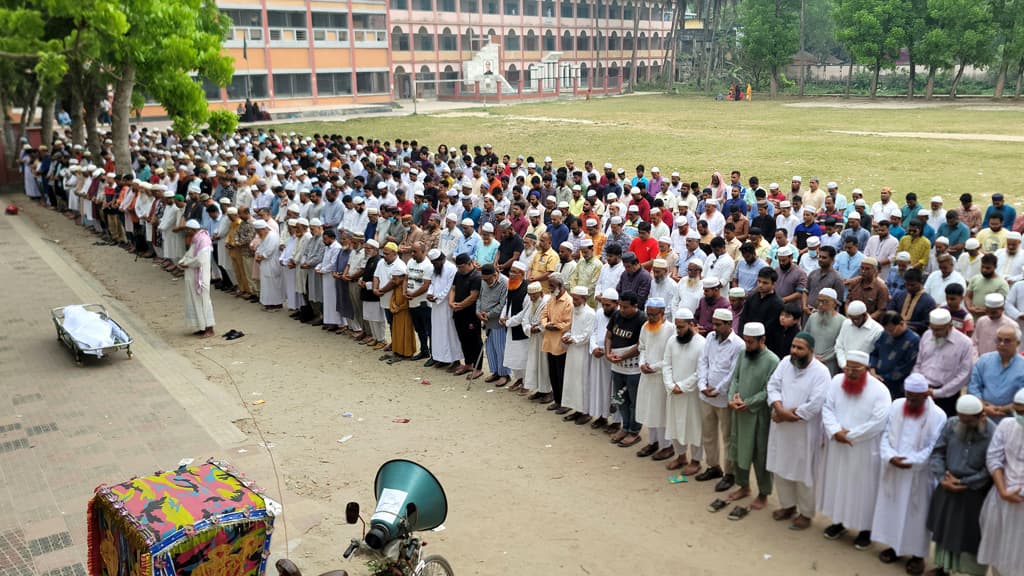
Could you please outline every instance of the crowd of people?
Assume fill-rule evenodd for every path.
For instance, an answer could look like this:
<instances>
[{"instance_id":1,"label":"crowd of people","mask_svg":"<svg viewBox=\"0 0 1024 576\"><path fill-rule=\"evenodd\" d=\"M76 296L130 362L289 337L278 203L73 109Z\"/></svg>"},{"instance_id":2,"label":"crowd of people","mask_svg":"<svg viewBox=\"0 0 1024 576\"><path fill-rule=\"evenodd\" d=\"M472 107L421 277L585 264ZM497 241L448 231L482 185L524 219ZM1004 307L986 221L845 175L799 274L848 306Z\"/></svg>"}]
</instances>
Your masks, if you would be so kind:
<instances>
[{"instance_id":1,"label":"crowd of people","mask_svg":"<svg viewBox=\"0 0 1024 576\"><path fill-rule=\"evenodd\" d=\"M722 492L707 508L736 521L767 506L773 490L780 504L771 517L794 530L806 530L817 513L831 519L823 535L833 541L849 532L860 551L880 543L882 563L904 562L907 573L945 574L1024 574L1024 360L1020 354L1024 306L1022 223L1000 193L980 208L968 193L951 209L936 195L924 207L912 192L899 204L888 187L870 204L858 188L847 198L836 183L793 176L786 186L715 172L705 185L638 164L628 175L621 167L497 154L491 145L429 148L417 142L243 130L225 139L132 129L131 171L116 172L109 140L98 157L58 136L51 150L24 148L25 191L97 234L98 241L152 259L185 281L187 326L200 338L214 335L212 288L250 300L269 313L287 309L291 318L375 349L386 364L408 362L493 384L542 405L568 423L604 431L615 447L641 446L637 453Z\"/></svg>"}]
</instances>

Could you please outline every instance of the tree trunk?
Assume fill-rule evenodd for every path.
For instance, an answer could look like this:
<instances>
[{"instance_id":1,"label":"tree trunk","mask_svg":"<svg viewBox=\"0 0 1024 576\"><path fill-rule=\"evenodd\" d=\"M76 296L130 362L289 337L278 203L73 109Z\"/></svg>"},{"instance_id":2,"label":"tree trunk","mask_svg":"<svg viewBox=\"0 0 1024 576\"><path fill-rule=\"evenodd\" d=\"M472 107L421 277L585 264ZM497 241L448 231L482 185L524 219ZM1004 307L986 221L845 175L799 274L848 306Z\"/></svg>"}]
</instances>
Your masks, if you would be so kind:
<instances>
[{"instance_id":1,"label":"tree trunk","mask_svg":"<svg viewBox=\"0 0 1024 576\"><path fill-rule=\"evenodd\" d=\"M1005 86L1009 64L1009 63L1004 56L1000 64L994 91L994 98L998 99L1002 97Z\"/></svg>"},{"instance_id":2,"label":"tree trunk","mask_svg":"<svg viewBox=\"0 0 1024 576\"><path fill-rule=\"evenodd\" d=\"M10 119L10 114L9 103L6 98L4 90L0 90L0 112L3 116L2 134L5 166L12 169L16 167L17 158L20 153L21 147L17 143L14 127Z\"/></svg>"},{"instance_id":3,"label":"tree trunk","mask_svg":"<svg viewBox=\"0 0 1024 576\"><path fill-rule=\"evenodd\" d=\"M912 99L915 94L915 89L914 85L916 77L916 66L914 59L913 50L908 50L909 66L908 99Z\"/></svg>"},{"instance_id":4,"label":"tree trunk","mask_svg":"<svg viewBox=\"0 0 1024 576\"><path fill-rule=\"evenodd\" d=\"M128 174L132 172L132 164L130 150L129 135L131 119L131 104L132 92L135 84L136 70L135 65L130 63L123 66L122 75L115 85L114 97L112 105L112 135L116 169L117 175Z\"/></svg>"},{"instance_id":5,"label":"tree trunk","mask_svg":"<svg viewBox=\"0 0 1024 576\"><path fill-rule=\"evenodd\" d=\"M1024 83L1024 60L1023 58L1019 67L1016 80L1014 96L1015 99L1020 99L1022 92L1022 83Z\"/></svg>"},{"instance_id":6,"label":"tree trunk","mask_svg":"<svg viewBox=\"0 0 1024 576\"><path fill-rule=\"evenodd\" d=\"M770 98L774 100L777 96L778 84L778 66L772 66L770 73Z\"/></svg>"},{"instance_id":7,"label":"tree trunk","mask_svg":"<svg viewBox=\"0 0 1024 576\"><path fill-rule=\"evenodd\" d=\"M99 162L102 146L101 138L98 131L98 103L90 97L83 102L84 119L83 119L86 136L86 147L91 154L94 162Z\"/></svg>"},{"instance_id":8,"label":"tree trunk","mask_svg":"<svg viewBox=\"0 0 1024 576\"><path fill-rule=\"evenodd\" d=\"M876 59L873 69L873 73L870 88L870 96L872 99L876 97L877 91L878 82L880 73L880 60Z\"/></svg>"},{"instance_id":9,"label":"tree trunk","mask_svg":"<svg viewBox=\"0 0 1024 576\"><path fill-rule=\"evenodd\" d=\"M22 115L20 125L20 133L24 136L28 136L28 131L35 119L35 113L39 98L39 89L38 85L34 85L30 94L27 100L22 106Z\"/></svg>"},{"instance_id":10,"label":"tree trunk","mask_svg":"<svg viewBox=\"0 0 1024 576\"><path fill-rule=\"evenodd\" d=\"M962 61L953 80L950 91L950 97L956 97L957 88L960 81L965 68L965 63Z\"/></svg>"},{"instance_id":11,"label":"tree trunk","mask_svg":"<svg viewBox=\"0 0 1024 576\"><path fill-rule=\"evenodd\" d=\"M935 65L929 67L929 71L925 91L925 99L930 99L933 97L934 89L934 81L937 69Z\"/></svg>"},{"instance_id":12,"label":"tree trunk","mask_svg":"<svg viewBox=\"0 0 1024 576\"><path fill-rule=\"evenodd\" d=\"M631 93L635 92L635 86L637 78L637 71L638 49L639 40L638 36L639 32L639 21L640 7L638 4L634 10L633 33L633 41L630 72L630 84L628 92Z\"/></svg>"},{"instance_id":13,"label":"tree trunk","mask_svg":"<svg viewBox=\"0 0 1024 576\"><path fill-rule=\"evenodd\" d=\"M850 98L852 80L853 68L854 64L852 58L849 65L849 66L846 80L844 98Z\"/></svg>"},{"instance_id":14,"label":"tree trunk","mask_svg":"<svg viewBox=\"0 0 1024 576\"><path fill-rule=\"evenodd\" d=\"M72 79L70 83L70 108L69 112L72 122L71 126L72 132L72 137L75 144L83 145L87 142L85 124L83 113L83 100L81 90L81 83L73 78L80 73L80 67L74 64L71 69Z\"/></svg>"},{"instance_id":15,"label":"tree trunk","mask_svg":"<svg viewBox=\"0 0 1024 576\"><path fill-rule=\"evenodd\" d=\"M41 135L41 142L52 147L55 118L55 98L49 96L42 104L40 117Z\"/></svg>"},{"instance_id":16,"label":"tree trunk","mask_svg":"<svg viewBox=\"0 0 1024 576\"><path fill-rule=\"evenodd\" d=\"M676 73L677 49L678 44L677 37L677 33L679 29L685 23L685 13L687 5L687 0L677 0L670 33L669 38L669 43L666 48L665 65L662 67L666 74L666 91L671 94L673 91Z\"/></svg>"}]
</instances>

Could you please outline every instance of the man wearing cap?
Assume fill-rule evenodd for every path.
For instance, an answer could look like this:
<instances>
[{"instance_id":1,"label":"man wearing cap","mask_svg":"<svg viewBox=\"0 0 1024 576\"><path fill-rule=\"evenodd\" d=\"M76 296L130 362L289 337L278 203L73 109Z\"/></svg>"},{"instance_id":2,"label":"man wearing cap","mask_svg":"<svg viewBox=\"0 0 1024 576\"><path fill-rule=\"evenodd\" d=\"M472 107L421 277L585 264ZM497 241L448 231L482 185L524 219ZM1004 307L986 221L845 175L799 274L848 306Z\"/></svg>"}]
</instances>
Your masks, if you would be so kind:
<instances>
[{"instance_id":1,"label":"man wearing cap","mask_svg":"<svg viewBox=\"0 0 1024 576\"><path fill-rule=\"evenodd\" d=\"M364 333L359 343L381 350L387 346L386 337L386 316L381 305L381 297L375 284L378 265L381 259L379 242L375 239L368 239L364 246L365 261L363 265L362 273L358 279L357 284L360 289L359 297L362 303L362 313Z\"/></svg>"},{"instance_id":2,"label":"man wearing cap","mask_svg":"<svg viewBox=\"0 0 1024 576\"><path fill-rule=\"evenodd\" d=\"M566 290L564 281L560 275L554 273L546 279L549 287L550 298L541 314L539 326L543 332L541 350L546 358L553 402L547 408L559 415L563 415L570 410L561 403L565 378L566 360L565 356L567 349L564 336L569 333L573 318L573 301L571 296Z\"/></svg>"},{"instance_id":3,"label":"man wearing cap","mask_svg":"<svg viewBox=\"0 0 1024 576\"><path fill-rule=\"evenodd\" d=\"M521 262L516 261L511 266L507 284L507 297L498 322L507 330L502 363L504 367L508 369L513 384L507 389L511 392L522 389L527 365L527 355L529 351L530 335L524 325L528 318L531 299L528 294L528 285L525 280L527 266Z\"/></svg>"},{"instance_id":4,"label":"man wearing cap","mask_svg":"<svg viewBox=\"0 0 1024 576\"><path fill-rule=\"evenodd\" d=\"M580 256L568 280L569 290L572 291L580 285L588 290L588 305L592 308L597 308L597 294L596 287L598 283L602 269L602 263L595 255L594 244L590 238L585 238L580 244Z\"/></svg>"},{"instance_id":5,"label":"man wearing cap","mask_svg":"<svg viewBox=\"0 0 1024 576\"><path fill-rule=\"evenodd\" d=\"M418 353L411 360L426 360L430 363L430 339L431 317L430 305L426 296L429 290L433 271L433 265L428 257L435 249L428 251L424 242L418 242L412 245L412 256L407 263L407 282L405 288L405 295L409 302L409 307L412 323L419 342Z\"/></svg>"},{"instance_id":6,"label":"man wearing cap","mask_svg":"<svg viewBox=\"0 0 1024 576\"><path fill-rule=\"evenodd\" d=\"M637 457L646 457L654 455L655 460L663 460L672 456L672 448L665 437L665 393L662 372L665 347L674 330L674 326L665 320L666 301L659 297L652 297L647 299L646 308L647 320L640 334L638 345L640 377L636 396L635 413L636 420L639 424L646 425L648 430L648 444L637 453Z\"/></svg>"},{"instance_id":7,"label":"man wearing cap","mask_svg":"<svg viewBox=\"0 0 1024 576\"><path fill-rule=\"evenodd\" d=\"M273 230L265 220L257 219L253 224L254 228L259 239L259 243L255 251L254 260L258 266L260 279L259 288L259 301L264 311L271 312L281 309L285 300L283 277L277 257L280 249L280 239L278 233Z\"/></svg>"},{"instance_id":8,"label":"man wearing cap","mask_svg":"<svg viewBox=\"0 0 1024 576\"><path fill-rule=\"evenodd\" d=\"M339 330L342 324L342 319L338 305L338 294L335 285L341 280L335 275L344 272L337 269L338 258L342 251L343 247L341 242L337 240L337 233L332 230L325 229L323 235L323 242L325 249L320 263L313 270L321 286L323 298L322 323L322 329L332 331Z\"/></svg>"},{"instance_id":9,"label":"man wearing cap","mask_svg":"<svg viewBox=\"0 0 1024 576\"><path fill-rule=\"evenodd\" d=\"M540 282L547 293L547 279L557 271L560 260L558 255L552 247L550 234L544 233L538 238L538 247L531 260L527 277L528 282Z\"/></svg>"},{"instance_id":10,"label":"man wearing cap","mask_svg":"<svg viewBox=\"0 0 1024 576\"><path fill-rule=\"evenodd\" d=\"M698 481L721 479L714 489L720 493L734 486L733 465L731 454L731 415L728 407L730 386L733 368L744 348L744 342L733 330L733 311L718 308L713 314L712 321L713 332L707 336L698 366L697 385L700 392L702 419L702 446L707 458L708 469L694 477ZM725 462L721 461L724 452Z\"/></svg>"},{"instance_id":11,"label":"man wearing cap","mask_svg":"<svg viewBox=\"0 0 1024 576\"><path fill-rule=\"evenodd\" d=\"M927 378L915 373L907 377L905 383L906 397L895 400L889 408L888 422L880 444L882 467L879 489L874 511L871 529L873 539L889 547L878 555L882 563L892 563L905 556L911 557L906 564L907 574L921 574L924 570L924 557L929 553L929 536L926 525L934 482L928 463L930 455L947 421L946 414L931 400Z\"/></svg>"},{"instance_id":12,"label":"man wearing cap","mask_svg":"<svg viewBox=\"0 0 1024 576\"><path fill-rule=\"evenodd\" d=\"M480 267L481 282L479 298L476 303L477 317L486 331L486 348L487 362L492 374L484 381L494 383L495 387L504 387L508 382L509 369L504 365L504 357L506 346L506 328L500 321L502 311L508 299L508 278L498 272L493 264L487 263ZM483 374L476 370L467 376L470 380Z\"/></svg>"},{"instance_id":13,"label":"man wearing cap","mask_svg":"<svg viewBox=\"0 0 1024 576\"><path fill-rule=\"evenodd\" d=\"M997 425L987 452L987 466L994 484L994 489L989 491L981 512L981 539L977 559L979 563L991 565L994 574L1019 574L1024 565L1020 544L1024 537L1024 448L1024 391L1018 391L1013 398L1010 412L1014 419L1007 418Z\"/></svg>"},{"instance_id":14,"label":"man wearing cap","mask_svg":"<svg viewBox=\"0 0 1024 576\"><path fill-rule=\"evenodd\" d=\"M944 576L954 573L984 576L988 567L977 563L977 552L981 537L980 517L984 501L992 483L986 463L986 454L996 428L995 424L984 416L982 402L974 396L964 395L957 400L954 414L945 422L929 458L928 465L933 481L939 481L931 497L926 526L935 545L934 562L936 566L934 576Z\"/></svg>"},{"instance_id":15,"label":"man wearing cap","mask_svg":"<svg viewBox=\"0 0 1024 576\"><path fill-rule=\"evenodd\" d=\"M735 468L735 480L739 488L727 497L727 502L737 502L750 496L750 470L752 466L757 476L758 496L748 509L738 505L729 514L730 520L741 520L751 510L762 510L772 489L772 479L766 468L770 413L767 403L767 383L779 362L779 358L765 347L766 326L759 322L747 322L743 328L744 354L739 357L732 375L728 393L728 406L731 411L731 430L730 458ZM727 505L720 499L716 499L708 509L715 513Z\"/></svg>"},{"instance_id":16,"label":"man wearing cap","mask_svg":"<svg viewBox=\"0 0 1024 576\"><path fill-rule=\"evenodd\" d=\"M321 278L315 272L316 267L323 261L326 245L323 240L323 232L322 223L318 218L309 222L311 236L297 262L299 273L297 277L297 288L304 296L304 304L300 310L299 320L314 325L322 325L322 305L323 295ZM350 265L356 255L350 255Z\"/></svg>"},{"instance_id":17,"label":"man wearing cap","mask_svg":"<svg viewBox=\"0 0 1024 576\"><path fill-rule=\"evenodd\" d=\"M590 401L589 396L590 390L588 385L591 377L589 372L590 342L594 332L595 312L587 303L590 292L585 286L578 286L572 289L571 296L573 308L570 330L562 336L562 341L567 350L565 355L564 384L561 400L562 407L574 411L562 417L564 421L582 425L588 423L591 419L589 412Z\"/></svg>"},{"instance_id":18,"label":"man wearing cap","mask_svg":"<svg viewBox=\"0 0 1024 576\"><path fill-rule=\"evenodd\" d=\"M672 448L677 457L665 467L670 470L680 470L681 474L688 476L700 472L702 455L701 440L702 404L698 387L698 369L705 346L705 338L698 333L693 312L686 308L678 308L674 314L675 338L669 338L665 345L662 373L663 383L667 394L665 439L672 441Z\"/></svg>"},{"instance_id":19,"label":"man wearing cap","mask_svg":"<svg viewBox=\"0 0 1024 576\"><path fill-rule=\"evenodd\" d=\"M943 308L937 308L929 313L929 329L921 337L913 372L927 379L934 402L949 416L954 416L956 403L962 391L967 387L976 356L971 340L963 333L953 328L950 310Z\"/></svg>"},{"instance_id":20,"label":"man wearing cap","mask_svg":"<svg viewBox=\"0 0 1024 576\"><path fill-rule=\"evenodd\" d=\"M794 338L788 355L781 360L767 383L767 402L771 415L770 432L768 436L766 469L773 474L781 508L773 512L773 521L792 520L790 530L803 530L809 527L815 514L815 490L821 443L821 410L831 378L828 368L813 355L817 340L809 332L800 332Z\"/></svg>"},{"instance_id":21,"label":"man wearing cap","mask_svg":"<svg viewBox=\"0 0 1024 576\"><path fill-rule=\"evenodd\" d=\"M863 352L867 357L874 349L875 343L883 331L882 326L870 316L864 303L859 300L852 300L847 306L847 318L843 323L836 341L835 347L837 364L840 369L845 369L847 357L851 352L858 351Z\"/></svg>"},{"instance_id":22,"label":"man wearing cap","mask_svg":"<svg viewBox=\"0 0 1024 576\"><path fill-rule=\"evenodd\" d=\"M612 430L610 406L612 387L611 365L605 355L605 339L607 334L609 321L617 311L619 295L614 288L609 287L600 292L598 299L600 308L595 314L593 329L590 336L588 349L589 355L587 368L588 380L584 383L587 402L586 414L596 419L591 424L592 429L602 429L613 432L617 431L619 425L613 425L616 429Z\"/></svg>"},{"instance_id":23,"label":"man wearing cap","mask_svg":"<svg viewBox=\"0 0 1024 576\"><path fill-rule=\"evenodd\" d=\"M967 282L960 273L955 270L955 261L952 255L947 253L941 255L936 258L936 263L937 269L929 274L924 285L924 291L937 303L945 301L945 287L951 284L958 284L966 288Z\"/></svg>"},{"instance_id":24,"label":"man wearing cap","mask_svg":"<svg viewBox=\"0 0 1024 576\"><path fill-rule=\"evenodd\" d=\"M449 261L454 260L454 253L463 235L462 231L458 227L458 218L454 213L449 213L445 218L445 228L439 234L439 238L438 247Z\"/></svg>"},{"instance_id":25,"label":"man wearing cap","mask_svg":"<svg viewBox=\"0 0 1024 576\"><path fill-rule=\"evenodd\" d=\"M446 368L462 360L462 355L450 305L449 298L457 272L456 265L448 260L439 249L434 249L427 255L433 266L426 298L431 307L431 358L425 363L425 367L437 366L439 368Z\"/></svg>"},{"instance_id":26,"label":"man wearing cap","mask_svg":"<svg viewBox=\"0 0 1024 576\"><path fill-rule=\"evenodd\" d=\"M210 296L211 274L211 262L213 247L209 234L196 220L187 220L186 225L186 233L190 243L189 249L177 264L185 272L184 283L186 289L185 306L185 321L187 329L194 330L193 334L206 339L214 335L214 318L212 301Z\"/></svg>"},{"instance_id":27,"label":"man wearing cap","mask_svg":"<svg viewBox=\"0 0 1024 576\"><path fill-rule=\"evenodd\" d=\"M891 403L888 388L868 373L869 357L865 351L853 350L846 355L844 373L834 376L828 388L822 411L822 419L827 439L822 481L823 489L819 492L818 509L834 521L824 532L826 539L837 540L849 529L859 531L853 545L860 550L868 549L871 543L871 531L881 472L880 440L885 430Z\"/></svg>"},{"instance_id":28,"label":"man wearing cap","mask_svg":"<svg viewBox=\"0 0 1024 576\"><path fill-rule=\"evenodd\" d=\"M985 314L975 319L975 330L971 338L977 354L979 356L996 350L996 334L1004 327L1019 328L1017 320L1004 314L1005 298L997 293L991 293L985 296Z\"/></svg>"},{"instance_id":29,"label":"man wearing cap","mask_svg":"<svg viewBox=\"0 0 1024 576\"><path fill-rule=\"evenodd\" d=\"M415 353L415 338L407 299L404 291L408 274L407 267L398 254L398 244L389 241L381 250L382 256L378 262L373 277L373 290L380 298L380 304L391 330L391 345L378 345L376 349L393 353L380 357L392 363L411 358Z\"/></svg>"},{"instance_id":30,"label":"man wearing cap","mask_svg":"<svg viewBox=\"0 0 1024 576\"><path fill-rule=\"evenodd\" d=\"M1012 225L1016 219L1016 210L1005 202L1005 196L1001 193L994 193L991 197L991 205L986 208L985 212L980 224L981 228L986 228L990 226L990 221L992 217L997 216L1001 218L1001 222L1005 225Z\"/></svg>"},{"instance_id":31,"label":"man wearing cap","mask_svg":"<svg viewBox=\"0 0 1024 576\"><path fill-rule=\"evenodd\" d=\"M997 266L997 274L1003 278L1011 285L1016 282L1022 280L1022 268L1024 268L1024 250L1021 250L1021 233L1012 231L1006 235L1006 245L995 252L998 261Z\"/></svg>"},{"instance_id":32,"label":"man wearing cap","mask_svg":"<svg viewBox=\"0 0 1024 576\"><path fill-rule=\"evenodd\" d=\"M804 328L813 338L813 353L816 359L824 364L832 376L840 371L837 359L836 348L838 337L846 318L838 312L839 307L837 293L835 289L828 287L822 289L818 295L814 311L807 317Z\"/></svg>"}]
</instances>

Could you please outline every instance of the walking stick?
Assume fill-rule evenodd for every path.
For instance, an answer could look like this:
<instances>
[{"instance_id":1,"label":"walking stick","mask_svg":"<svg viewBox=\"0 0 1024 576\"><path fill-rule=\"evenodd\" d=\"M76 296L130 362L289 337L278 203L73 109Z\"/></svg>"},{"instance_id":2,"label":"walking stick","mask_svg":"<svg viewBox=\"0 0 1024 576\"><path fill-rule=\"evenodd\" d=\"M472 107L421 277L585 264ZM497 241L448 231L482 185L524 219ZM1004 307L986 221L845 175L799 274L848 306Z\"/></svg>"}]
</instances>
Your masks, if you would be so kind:
<instances>
[{"instance_id":1,"label":"walking stick","mask_svg":"<svg viewBox=\"0 0 1024 576\"><path fill-rule=\"evenodd\" d=\"M478 357L472 366L473 370L474 371L478 369L477 366L482 364L482 360L486 347L487 340L489 339L490 329L485 330L485 337L481 347L480 354L479 352ZM468 392L471 388L472 380L468 380L466 389Z\"/></svg>"}]
</instances>

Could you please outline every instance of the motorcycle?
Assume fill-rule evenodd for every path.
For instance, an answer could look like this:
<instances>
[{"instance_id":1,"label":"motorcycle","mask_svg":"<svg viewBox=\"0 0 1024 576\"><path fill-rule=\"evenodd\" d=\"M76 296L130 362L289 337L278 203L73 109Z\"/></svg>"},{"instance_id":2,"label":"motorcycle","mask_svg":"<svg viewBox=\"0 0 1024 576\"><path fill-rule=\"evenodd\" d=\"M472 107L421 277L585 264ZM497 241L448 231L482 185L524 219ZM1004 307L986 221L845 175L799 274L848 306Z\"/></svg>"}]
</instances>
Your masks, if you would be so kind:
<instances>
[{"instance_id":1,"label":"motorcycle","mask_svg":"<svg viewBox=\"0 0 1024 576\"><path fill-rule=\"evenodd\" d=\"M417 531L432 530L443 523L447 512L447 503L443 489L433 474L420 465L407 460L393 460L384 464L378 471L375 483L377 506L371 519L369 533L357 502L349 502L346 507L346 522L351 525L362 523L362 537L352 539L343 556L347 560L354 554L364 558L373 576L453 576L454 572L449 562L441 555L423 555L427 542L413 534ZM303 576L297 566L287 558L276 562L278 576ZM349 576L343 569L324 573L319 576Z\"/></svg>"}]
</instances>

